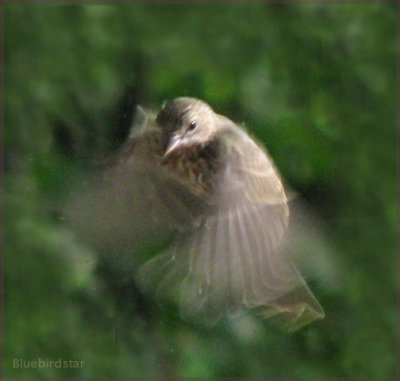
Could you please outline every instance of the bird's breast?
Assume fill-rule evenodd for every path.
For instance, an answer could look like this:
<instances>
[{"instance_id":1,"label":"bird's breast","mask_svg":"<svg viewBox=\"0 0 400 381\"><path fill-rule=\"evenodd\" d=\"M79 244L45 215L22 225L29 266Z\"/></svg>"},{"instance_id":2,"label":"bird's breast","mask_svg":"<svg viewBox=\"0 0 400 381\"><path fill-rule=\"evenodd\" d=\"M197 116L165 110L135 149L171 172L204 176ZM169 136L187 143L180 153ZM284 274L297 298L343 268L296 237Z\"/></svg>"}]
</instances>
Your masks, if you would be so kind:
<instances>
[{"instance_id":1,"label":"bird's breast","mask_svg":"<svg viewBox=\"0 0 400 381\"><path fill-rule=\"evenodd\" d=\"M162 165L165 167L181 180L193 193L203 197L211 196L214 188L215 178L218 168L218 151L215 144L208 144L210 145L191 147L177 152L167 159L162 161Z\"/></svg>"}]
</instances>

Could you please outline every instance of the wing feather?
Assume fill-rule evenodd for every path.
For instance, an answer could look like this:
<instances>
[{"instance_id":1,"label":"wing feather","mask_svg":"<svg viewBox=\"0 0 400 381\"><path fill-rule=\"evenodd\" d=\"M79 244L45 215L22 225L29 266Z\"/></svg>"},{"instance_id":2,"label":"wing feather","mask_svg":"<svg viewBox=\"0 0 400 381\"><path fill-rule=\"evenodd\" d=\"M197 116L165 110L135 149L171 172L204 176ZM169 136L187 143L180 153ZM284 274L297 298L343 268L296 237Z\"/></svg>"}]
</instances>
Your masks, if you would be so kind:
<instances>
[{"instance_id":1,"label":"wing feather","mask_svg":"<svg viewBox=\"0 0 400 381\"><path fill-rule=\"evenodd\" d=\"M228 125L220 139L221 145L220 171L216 174L217 187L211 202L212 206L207 213L201 215L192 233L182 235L175 244L174 249L167 252L167 256L174 252L180 252L181 265L177 266L175 261L168 262L169 269L164 269L163 287L181 287L182 300L181 307L185 316L200 316L203 321L213 324L225 314L236 315L242 308L253 308L265 317L279 317L280 324L288 330L298 328L317 318L323 318L323 311L296 268L292 259L284 252L289 220L289 212L288 201L279 174L267 153L242 130L233 125ZM139 272L142 278L144 272Z\"/></svg>"}]
</instances>

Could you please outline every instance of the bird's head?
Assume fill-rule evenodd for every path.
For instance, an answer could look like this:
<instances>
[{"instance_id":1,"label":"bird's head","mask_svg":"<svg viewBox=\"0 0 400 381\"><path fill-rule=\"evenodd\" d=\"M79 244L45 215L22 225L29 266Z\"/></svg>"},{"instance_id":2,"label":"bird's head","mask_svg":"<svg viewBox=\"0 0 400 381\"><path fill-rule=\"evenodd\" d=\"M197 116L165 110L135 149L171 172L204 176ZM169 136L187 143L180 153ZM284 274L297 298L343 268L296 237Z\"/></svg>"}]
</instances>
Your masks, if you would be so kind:
<instances>
[{"instance_id":1,"label":"bird's head","mask_svg":"<svg viewBox=\"0 0 400 381\"><path fill-rule=\"evenodd\" d=\"M168 101L158 114L156 120L157 124L162 130L164 149L164 158L175 152L193 147L199 145L203 145L210 141L216 130L216 115L212 109L204 102L195 98L181 97Z\"/></svg>"}]
</instances>

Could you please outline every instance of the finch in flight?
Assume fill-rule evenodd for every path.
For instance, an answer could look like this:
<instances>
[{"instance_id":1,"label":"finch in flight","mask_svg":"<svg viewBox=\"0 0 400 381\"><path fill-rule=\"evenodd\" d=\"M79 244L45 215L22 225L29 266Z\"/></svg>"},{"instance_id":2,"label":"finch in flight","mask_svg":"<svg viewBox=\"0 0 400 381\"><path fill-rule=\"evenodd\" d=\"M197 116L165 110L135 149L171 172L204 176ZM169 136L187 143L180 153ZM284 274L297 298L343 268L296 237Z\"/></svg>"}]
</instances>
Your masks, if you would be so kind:
<instances>
[{"instance_id":1,"label":"finch in flight","mask_svg":"<svg viewBox=\"0 0 400 381\"><path fill-rule=\"evenodd\" d=\"M126 235L137 241L145 237L151 242L163 228L169 232L168 246L143 264L137 272L138 283L147 291L154 291L158 296L171 298L177 302L184 317L197 318L212 325L225 315L235 316L244 310L252 310L266 318L274 318L284 329L295 330L313 321L324 317L324 312L304 280L287 245L291 214L290 201L274 163L263 147L242 128L226 117L218 114L206 103L194 98L182 97L168 101L156 115L143 111L118 157L118 163L108 175L108 182L114 184L100 197L92 197L93 210L108 208L104 213L98 228L111 229L104 221L109 220L115 231L125 230ZM115 240L122 240L123 236L114 235ZM109 205L111 199L114 204L114 212Z\"/></svg>"}]
</instances>

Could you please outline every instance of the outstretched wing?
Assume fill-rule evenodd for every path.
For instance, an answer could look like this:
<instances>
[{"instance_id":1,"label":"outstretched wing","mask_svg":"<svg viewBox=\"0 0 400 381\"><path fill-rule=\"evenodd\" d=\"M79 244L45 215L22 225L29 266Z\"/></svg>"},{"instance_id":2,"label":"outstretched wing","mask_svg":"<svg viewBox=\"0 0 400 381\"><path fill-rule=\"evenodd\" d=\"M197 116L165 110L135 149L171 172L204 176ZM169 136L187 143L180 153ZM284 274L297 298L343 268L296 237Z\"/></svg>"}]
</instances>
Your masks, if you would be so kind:
<instances>
[{"instance_id":1,"label":"outstretched wing","mask_svg":"<svg viewBox=\"0 0 400 381\"><path fill-rule=\"evenodd\" d=\"M213 198L213 206L207 214L198 219L197 224L189 235L184 235L169 249L146 263L139 271L139 282L147 288L156 287L158 294L165 294L179 299L182 314L191 317L198 317L203 321L213 324L225 314L234 315L243 309L255 309L265 317L274 317L289 330L297 329L315 319L324 317L324 313L295 266L290 256L285 249L286 237L288 233L289 213L288 201L279 175L270 158L247 134L225 118L221 117L221 123L225 124L220 140L221 148L221 170L215 175L219 185Z\"/></svg>"},{"instance_id":2,"label":"outstretched wing","mask_svg":"<svg viewBox=\"0 0 400 381\"><path fill-rule=\"evenodd\" d=\"M150 245L159 246L178 231L186 230L193 220L196 208L200 207L200 200L159 164L162 153L162 146L160 142L160 132L154 121L155 115L138 107L138 114L128 139L116 154L93 173L87 174L85 183L74 189L65 203L63 209L64 214L75 230L98 247L124 254L136 261L134 257L143 252L143 247Z\"/></svg>"}]
</instances>

